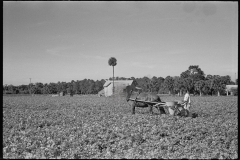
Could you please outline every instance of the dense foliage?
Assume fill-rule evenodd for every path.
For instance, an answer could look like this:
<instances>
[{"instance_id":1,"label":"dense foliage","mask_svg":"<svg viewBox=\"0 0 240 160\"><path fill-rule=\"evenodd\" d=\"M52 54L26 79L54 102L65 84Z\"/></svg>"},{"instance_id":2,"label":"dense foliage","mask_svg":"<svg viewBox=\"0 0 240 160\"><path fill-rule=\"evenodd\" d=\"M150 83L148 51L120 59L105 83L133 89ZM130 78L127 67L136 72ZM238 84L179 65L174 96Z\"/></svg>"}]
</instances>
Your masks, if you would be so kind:
<instances>
[{"instance_id":1,"label":"dense foliage","mask_svg":"<svg viewBox=\"0 0 240 160\"><path fill-rule=\"evenodd\" d=\"M158 111L154 108L154 115L150 115L147 109L137 109L135 115L131 115L131 107L126 103L125 99L120 97L110 98L83 95L71 97L69 96L60 97L40 96L3 96L3 158L37 158L98 158L138 158L179 159L183 158L194 159L238 159L238 114L237 97L230 96L208 97L192 97L193 104L191 111L198 114L197 118L186 117L188 118L166 115L159 115ZM183 97L176 97L166 96L160 98L164 101L182 100Z\"/></svg>"},{"instance_id":2,"label":"dense foliage","mask_svg":"<svg viewBox=\"0 0 240 160\"><path fill-rule=\"evenodd\" d=\"M8 94L19 94L17 93L24 94L54 94L62 92L69 93L74 92L74 94L96 94L101 90L103 89L103 85L105 82L105 80L97 81L99 80L96 81L88 79L85 79L80 81L78 80L76 81L72 80L71 82L65 83L67 82L63 82L44 84L38 82L34 84L16 86L11 85L7 85L3 86L3 93Z\"/></svg>"},{"instance_id":3,"label":"dense foliage","mask_svg":"<svg viewBox=\"0 0 240 160\"><path fill-rule=\"evenodd\" d=\"M167 94L165 93L182 95L184 91L189 90L191 94L208 95L226 95L225 86L231 84L236 84L231 80L230 76L208 75L205 76L204 72L197 66L189 66L188 70L181 73L180 76L173 76L175 77L167 76L166 78L153 76L152 78L144 76L143 78L137 78L133 77L129 78L121 77L114 77L114 81L115 80L135 80L140 88L141 88L146 92L150 91L151 92L155 92L161 94ZM3 85L3 94L17 94L19 93L24 94L55 94L61 92L69 93L73 92L75 94L96 94L103 89L103 85L106 80L96 81L88 79L80 80L75 81L73 80L70 82L61 82L55 83L43 84L39 82L34 84L16 86L10 85ZM113 61L110 61L109 64L116 65L116 59L113 59ZM113 79L111 76L109 80ZM108 60L112 60L111 58Z\"/></svg>"},{"instance_id":4,"label":"dense foliage","mask_svg":"<svg viewBox=\"0 0 240 160\"><path fill-rule=\"evenodd\" d=\"M233 95L238 96L238 89L232 89Z\"/></svg>"}]
</instances>

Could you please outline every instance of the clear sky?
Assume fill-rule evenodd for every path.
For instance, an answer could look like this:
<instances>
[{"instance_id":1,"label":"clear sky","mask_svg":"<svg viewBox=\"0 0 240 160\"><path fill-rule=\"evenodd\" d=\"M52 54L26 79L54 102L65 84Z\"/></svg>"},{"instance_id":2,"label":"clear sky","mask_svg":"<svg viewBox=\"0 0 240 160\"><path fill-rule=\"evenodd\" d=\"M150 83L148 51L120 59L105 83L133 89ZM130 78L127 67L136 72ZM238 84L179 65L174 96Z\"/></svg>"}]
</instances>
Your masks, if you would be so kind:
<instances>
[{"instance_id":1,"label":"clear sky","mask_svg":"<svg viewBox=\"0 0 240 160\"><path fill-rule=\"evenodd\" d=\"M159 2L155 1L149 2L123 2L98 1L88 2L73 2L69 1L47 2L19 2L15 1L9 2L3 1L3 84L10 84L15 85L28 84L30 81L34 83L39 82L46 83L55 82L67 82L86 79L100 80L112 77L113 67L108 65L108 59L114 56L117 60L117 64L114 68L115 76L124 77L128 78L133 77L138 78L146 76L166 77L167 76L180 76L181 73L187 70L190 65L198 65L207 74L224 76L229 75L234 81L235 75L238 77L238 2Z\"/></svg>"}]
</instances>

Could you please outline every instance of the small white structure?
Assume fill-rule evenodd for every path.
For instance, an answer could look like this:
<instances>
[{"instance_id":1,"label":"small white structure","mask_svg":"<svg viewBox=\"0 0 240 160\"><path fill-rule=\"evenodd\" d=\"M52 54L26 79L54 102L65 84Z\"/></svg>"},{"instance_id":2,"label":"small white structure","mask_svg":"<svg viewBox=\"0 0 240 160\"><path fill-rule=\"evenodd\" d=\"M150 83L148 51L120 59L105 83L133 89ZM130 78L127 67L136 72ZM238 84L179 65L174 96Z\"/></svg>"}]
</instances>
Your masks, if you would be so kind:
<instances>
[{"instance_id":1,"label":"small white structure","mask_svg":"<svg viewBox=\"0 0 240 160\"><path fill-rule=\"evenodd\" d=\"M98 92L98 96L100 97L105 95L105 92L103 88L102 90Z\"/></svg>"},{"instance_id":2,"label":"small white structure","mask_svg":"<svg viewBox=\"0 0 240 160\"><path fill-rule=\"evenodd\" d=\"M227 95L228 97L228 92L232 93L230 94L233 95L232 89L238 89L238 85L226 85L226 89Z\"/></svg>"},{"instance_id":3,"label":"small white structure","mask_svg":"<svg viewBox=\"0 0 240 160\"><path fill-rule=\"evenodd\" d=\"M65 93L64 92L60 92L59 95L60 96L65 96Z\"/></svg>"},{"instance_id":4,"label":"small white structure","mask_svg":"<svg viewBox=\"0 0 240 160\"><path fill-rule=\"evenodd\" d=\"M52 94L52 97L65 96L65 93L63 92L61 92L57 94Z\"/></svg>"},{"instance_id":5,"label":"small white structure","mask_svg":"<svg viewBox=\"0 0 240 160\"><path fill-rule=\"evenodd\" d=\"M114 94L116 94L120 95L125 93L125 90L126 86L134 86L134 88L137 84L137 82L133 80L114 80ZM111 80L107 80L104 85L103 88L104 86L104 91L105 97L109 97L109 96L113 95L113 81Z\"/></svg>"}]
</instances>

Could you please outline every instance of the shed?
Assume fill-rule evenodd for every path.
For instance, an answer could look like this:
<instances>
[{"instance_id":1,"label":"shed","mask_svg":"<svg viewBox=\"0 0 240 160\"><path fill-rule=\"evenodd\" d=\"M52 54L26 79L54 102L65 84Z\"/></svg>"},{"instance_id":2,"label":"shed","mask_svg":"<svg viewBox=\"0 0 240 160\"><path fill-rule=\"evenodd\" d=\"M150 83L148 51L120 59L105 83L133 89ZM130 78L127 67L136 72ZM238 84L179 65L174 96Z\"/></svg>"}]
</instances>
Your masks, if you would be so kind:
<instances>
[{"instance_id":1,"label":"shed","mask_svg":"<svg viewBox=\"0 0 240 160\"><path fill-rule=\"evenodd\" d=\"M98 92L98 96L100 97L105 95L104 89L102 89L102 90Z\"/></svg>"},{"instance_id":2,"label":"shed","mask_svg":"<svg viewBox=\"0 0 240 160\"><path fill-rule=\"evenodd\" d=\"M238 89L238 85L226 85L226 91L228 96L228 93L229 91L232 96L233 94L232 89Z\"/></svg>"},{"instance_id":3,"label":"shed","mask_svg":"<svg viewBox=\"0 0 240 160\"><path fill-rule=\"evenodd\" d=\"M118 95L122 96L126 94L125 93L126 86L134 86L134 88L137 84L138 83L134 80L114 80L114 95ZM103 86L104 88L104 92L106 97L108 97L112 95L113 95L113 81L111 80L107 80Z\"/></svg>"},{"instance_id":4,"label":"shed","mask_svg":"<svg viewBox=\"0 0 240 160\"><path fill-rule=\"evenodd\" d=\"M59 95L60 96L65 96L65 93L64 92L60 92Z\"/></svg>"}]
</instances>

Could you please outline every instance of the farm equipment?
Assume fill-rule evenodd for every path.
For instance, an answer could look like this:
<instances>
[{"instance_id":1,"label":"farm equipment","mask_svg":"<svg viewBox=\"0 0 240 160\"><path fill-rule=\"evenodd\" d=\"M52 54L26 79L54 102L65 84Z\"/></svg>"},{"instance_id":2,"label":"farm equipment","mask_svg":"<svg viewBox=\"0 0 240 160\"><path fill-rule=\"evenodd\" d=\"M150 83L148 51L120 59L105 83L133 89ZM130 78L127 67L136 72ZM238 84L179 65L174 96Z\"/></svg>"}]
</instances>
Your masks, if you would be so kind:
<instances>
[{"instance_id":1,"label":"farm equipment","mask_svg":"<svg viewBox=\"0 0 240 160\"><path fill-rule=\"evenodd\" d=\"M158 102L144 101L136 99L130 98L128 99L134 102L139 102L154 106L154 107L159 108L163 108L166 114L174 115L187 116L189 115L189 111L185 109L184 108L185 103L181 101L177 101L165 102Z\"/></svg>"}]
</instances>

